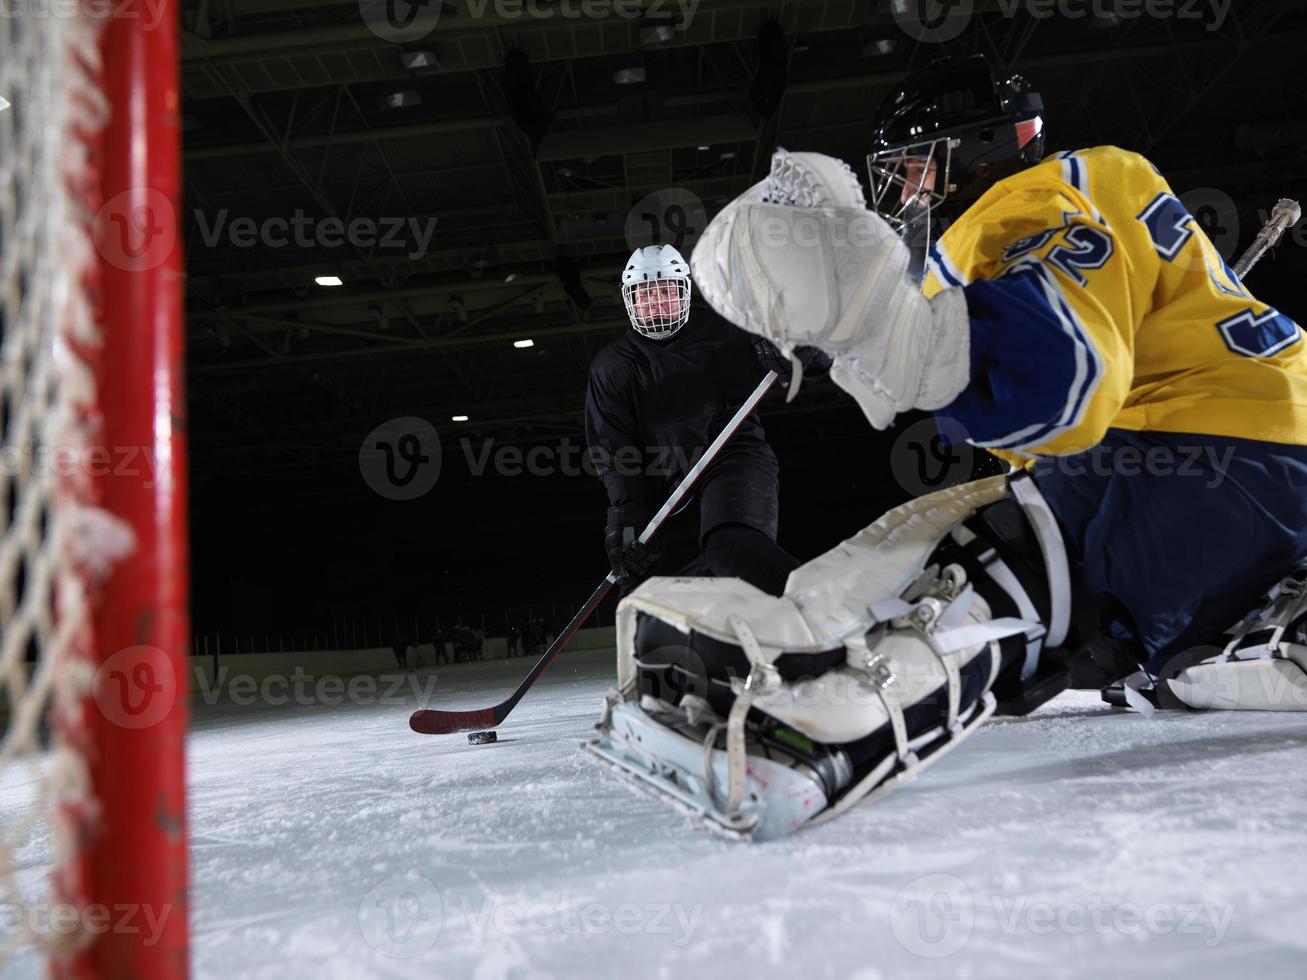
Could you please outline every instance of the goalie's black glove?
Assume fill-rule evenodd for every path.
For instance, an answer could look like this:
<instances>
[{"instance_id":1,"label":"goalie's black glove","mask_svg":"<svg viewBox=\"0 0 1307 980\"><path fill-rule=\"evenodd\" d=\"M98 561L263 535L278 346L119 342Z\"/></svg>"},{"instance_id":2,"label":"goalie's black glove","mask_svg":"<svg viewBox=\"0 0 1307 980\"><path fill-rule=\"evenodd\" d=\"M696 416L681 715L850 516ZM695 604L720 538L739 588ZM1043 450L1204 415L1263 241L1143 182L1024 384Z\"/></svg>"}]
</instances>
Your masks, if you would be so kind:
<instances>
[{"instance_id":1,"label":"goalie's black glove","mask_svg":"<svg viewBox=\"0 0 1307 980\"><path fill-rule=\"evenodd\" d=\"M605 532L605 547L613 573L619 581L624 580L624 586L628 591L649 575L656 566L661 556L661 550L656 541L642 543L638 540L651 515L645 507L628 506L622 507L610 507L608 511L608 522Z\"/></svg>"},{"instance_id":2,"label":"goalie's black glove","mask_svg":"<svg viewBox=\"0 0 1307 980\"><path fill-rule=\"evenodd\" d=\"M783 389L788 389L793 373L793 365L768 339L756 336L753 340L754 354L760 365L767 370L775 372L779 377L779 386ZM797 347L795 351L803 367L803 378L810 379L821 377L829 370L833 359L819 348L812 346Z\"/></svg>"}]
</instances>

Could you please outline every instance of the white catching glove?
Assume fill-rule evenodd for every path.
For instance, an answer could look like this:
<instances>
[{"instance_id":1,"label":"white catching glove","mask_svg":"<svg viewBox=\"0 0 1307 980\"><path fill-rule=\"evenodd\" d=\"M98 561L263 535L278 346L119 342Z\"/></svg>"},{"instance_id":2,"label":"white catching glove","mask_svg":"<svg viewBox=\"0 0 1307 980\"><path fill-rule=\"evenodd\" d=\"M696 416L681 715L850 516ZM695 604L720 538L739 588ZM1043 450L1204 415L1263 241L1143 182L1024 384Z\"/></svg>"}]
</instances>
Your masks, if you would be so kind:
<instances>
[{"instance_id":1,"label":"white catching glove","mask_svg":"<svg viewBox=\"0 0 1307 980\"><path fill-rule=\"evenodd\" d=\"M735 325L768 339L793 360L795 348L813 344L834 357L830 377L857 401L874 428L886 429L897 413L913 408L935 409L953 402L970 379L970 330L964 294L953 288L928 301L907 275L910 251L885 221L867 208L855 175L845 162L822 154L775 152L769 177L747 191L716 215L698 242L690 259L694 281L711 306Z\"/></svg>"}]
</instances>

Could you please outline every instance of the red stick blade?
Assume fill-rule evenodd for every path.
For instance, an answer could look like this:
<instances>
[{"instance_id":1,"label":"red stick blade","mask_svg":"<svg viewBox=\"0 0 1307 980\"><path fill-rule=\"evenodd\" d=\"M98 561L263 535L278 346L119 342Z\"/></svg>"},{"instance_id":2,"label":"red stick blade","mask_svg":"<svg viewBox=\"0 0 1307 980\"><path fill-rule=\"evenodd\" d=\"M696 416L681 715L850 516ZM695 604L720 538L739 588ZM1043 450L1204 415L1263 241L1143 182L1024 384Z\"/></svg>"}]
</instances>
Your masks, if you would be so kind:
<instances>
[{"instance_id":1,"label":"red stick blade","mask_svg":"<svg viewBox=\"0 0 1307 980\"><path fill-rule=\"evenodd\" d=\"M481 709L470 711L447 711L435 709L419 709L410 716L410 727L414 732L422 734L445 734L494 728L498 723L495 718L493 709Z\"/></svg>"}]
</instances>

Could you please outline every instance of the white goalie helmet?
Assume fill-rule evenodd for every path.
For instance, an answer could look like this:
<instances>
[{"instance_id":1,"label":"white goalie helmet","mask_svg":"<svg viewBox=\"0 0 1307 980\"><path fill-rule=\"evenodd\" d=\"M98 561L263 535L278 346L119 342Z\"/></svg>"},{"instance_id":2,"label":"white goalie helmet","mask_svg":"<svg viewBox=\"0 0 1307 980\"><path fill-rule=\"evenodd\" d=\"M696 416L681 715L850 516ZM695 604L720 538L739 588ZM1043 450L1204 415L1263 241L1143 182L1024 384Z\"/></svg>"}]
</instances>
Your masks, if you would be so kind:
<instances>
[{"instance_id":1,"label":"white goalie helmet","mask_svg":"<svg viewBox=\"0 0 1307 980\"><path fill-rule=\"evenodd\" d=\"M643 336L657 340L667 339L679 331L689 319L691 291L690 265L672 245L652 245L634 250L622 275L622 296L633 329Z\"/></svg>"}]
</instances>

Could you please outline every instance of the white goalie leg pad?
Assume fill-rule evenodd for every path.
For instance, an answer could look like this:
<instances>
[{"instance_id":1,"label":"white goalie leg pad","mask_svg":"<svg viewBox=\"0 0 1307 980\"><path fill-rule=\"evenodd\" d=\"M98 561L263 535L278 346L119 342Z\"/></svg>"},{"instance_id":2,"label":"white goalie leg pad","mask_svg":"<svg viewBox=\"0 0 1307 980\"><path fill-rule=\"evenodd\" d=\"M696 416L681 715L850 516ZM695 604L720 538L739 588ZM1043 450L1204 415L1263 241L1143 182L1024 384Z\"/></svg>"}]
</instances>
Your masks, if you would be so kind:
<instances>
[{"instance_id":1,"label":"white goalie leg pad","mask_svg":"<svg viewBox=\"0 0 1307 980\"><path fill-rule=\"evenodd\" d=\"M1186 667L1158 685L1191 709L1307 711L1307 569L1302 569L1282 581L1267 596L1265 605L1248 616L1231 631L1232 637L1224 649Z\"/></svg>"},{"instance_id":2,"label":"white goalie leg pad","mask_svg":"<svg viewBox=\"0 0 1307 980\"><path fill-rule=\"evenodd\" d=\"M966 386L970 376L970 329L964 294L955 288L928 301L907 274L911 253L887 222L866 207L856 177L843 161L820 154L776 151L769 177L733 201L711 222L692 253L691 264L697 285L712 307L737 326L767 338L790 357L799 346L815 345L833 356L832 380L855 398L874 427L887 428L896 413L912 408L933 409L949 405Z\"/></svg>"},{"instance_id":3,"label":"white goalie leg pad","mask_svg":"<svg viewBox=\"0 0 1307 980\"><path fill-rule=\"evenodd\" d=\"M994 711L991 688L1000 670L999 639L1036 630L1039 624L1012 617L995 620L958 565L927 565L938 544L978 508L1006 497L1006 478L1000 476L917 499L889 513L867 529L791 574L784 596L772 597L737 579L653 578L618 605L619 698L627 708L609 712L629 724L637 697L636 633L639 616L652 616L686 634L695 633L738 647L750 664L747 680L735 680L724 748L713 743L698 774L683 771L686 748L674 752L679 761L623 763L610 738L592 743L592 750L685 803L688 795L722 827L759 826L768 835L793 828L793 811L777 801L784 818L767 820L768 799L783 784L758 776L748 742L748 717L751 707L820 745L838 748L886 731L885 752L860 765L848 783L822 795L823 806L805 808L804 819L841 812L858 801L906 780L970 734ZM793 683L783 682L775 663L782 653L826 652L843 648L844 664L820 675ZM910 727L906 715L915 709L928 720ZM975 680L964 702L964 672ZM711 805L704 804L704 787L711 789ZM755 819L743 820L745 808L751 808ZM648 753L647 737L638 752Z\"/></svg>"}]
</instances>

